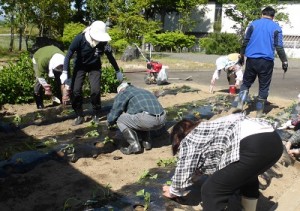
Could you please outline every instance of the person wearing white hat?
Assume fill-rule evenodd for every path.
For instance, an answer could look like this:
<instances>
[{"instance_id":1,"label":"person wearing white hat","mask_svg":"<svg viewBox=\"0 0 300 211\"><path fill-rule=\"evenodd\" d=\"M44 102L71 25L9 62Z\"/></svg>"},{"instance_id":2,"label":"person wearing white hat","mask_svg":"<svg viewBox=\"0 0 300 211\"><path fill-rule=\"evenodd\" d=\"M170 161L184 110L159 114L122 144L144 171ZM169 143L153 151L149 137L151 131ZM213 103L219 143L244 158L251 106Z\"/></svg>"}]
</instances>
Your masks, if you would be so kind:
<instances>
[{"instance_id":1,"label":"person wearing white hat","mask_svg":"<svg viewBox=\"0 0 300 211\"><path fill-rule=\"evenodd\" d=\"M100 97L101 92L100 88L101 74L102 63L101 62L101 55L105 54L116 72L117 80L121 82L123 79L123 75L113 55L112 49L108 42L112 39L106 31L106 24L101 21L95 21L82 32L75 37L70 45L64 61L64 70L63 72L67 73L69 69L70 65L70 61L74 53L76 52L76 58L74 61L74 69L72 77L72 106L77 116L73 125L78 125L84 123L84 117L82 105L83 103L82 88L86 75L88 75L89 82L91 87L91 91L90 95L93 112L93 116L92 120L96 123L99 123L99 113L101 109L101 101Z\"/></svg>"},{"instance_id":2,"label":"person wearing white hat","mask_svg":"<svg viewBox=\"0 0 300 211\"><path fill-rule=\"evenodd\" d=\"M147 90L142 89L134 86L126 82L124 82L119 85L117 89L118 93L114 100L112 108L110 112L107 116L107 122L109 126L116 124L126 140L130 145L127 147L123 147L120 149L122 153L127 155L132 154L137 154L142 152L142 147L147 150L150 150L152 147L150 136L150 130L156 130L161 128L165 125L166 117L166 113L155 95ZM141 138L142 145L139 143Z\"/></svg>"},{"instance_id":3,"label":"person wearing white hat","mask_svg":"<svg viewBox=\"0 0 300 211\"><path fill-rule=\"evenodd\" d=\"M239 54L237 53L233 53L228 55L217 58L216 63L216 69L212 77L210 87L210 92L213 92L216 82L220 77L221 71L224 70L227 74L227 79L229 83L229 93L232 94L236 94L236 88L237 90L240 86L243 79L243 76L242 65L238 63L239 59Z\"/></svg>"},{"instance_id":4,"label":"person wearing white hat","mask_svg":"<svg viewBox=\"0 0 300 211\"><path fill-rule=\"evenodd\" d=\"M44 108L43 99L44 94L52 97L53 102L67 104L69 100L68 96L62 97L62 93L65 88L65 80L61 80L61 78L66 77L67 80L67 75L62 72L65 55L62 50L55 46L51 45L52 46L46 46L39 49L34 53L32 58L33 66L35 72L36 82L34 86L34 96L38 110ZM48 78L54 78L55 82L54 95L53 95L50 83L46 82Z\"/></svg>"}]
</instances>

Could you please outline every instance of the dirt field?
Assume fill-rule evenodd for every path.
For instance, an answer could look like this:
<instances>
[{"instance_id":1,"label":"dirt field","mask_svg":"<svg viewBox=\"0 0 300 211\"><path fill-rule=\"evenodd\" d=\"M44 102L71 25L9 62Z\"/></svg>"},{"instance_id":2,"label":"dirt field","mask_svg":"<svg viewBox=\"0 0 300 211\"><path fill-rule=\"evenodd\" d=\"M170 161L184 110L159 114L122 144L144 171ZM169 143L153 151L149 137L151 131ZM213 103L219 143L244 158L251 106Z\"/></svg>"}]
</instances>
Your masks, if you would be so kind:
<instances>
[{"instance_id":1,"label":"dirt field","mask_svg":"<svg viewBox=\"0 0 300 211\"><path fill-rule=\"evenodd\" d=\"M74 162L70 162L71 155L60 158L52 154L36 163L24 167L25 161L21 159L15 158L14 162L25 168L21 169L11 166L4 168L8 176L0 179L0 211L18 210L132 210L135 204L147 205L146 200L146 194L142 197L136 196L137 191L144 191L151 194L151 198L148 210L201 210L200 203L188 204L188 200L179 203L165 199L161 195L161 185L170 180L174 167L169 166L165 167L157 165L173 159L169 142L168 132L175 121L176 114L168 118L166 130L153 135L154 145L153 149L137 155L123 155L118 149L122 140L121 134L116 131L108 131L105 122L105 116L112 104L113 93L102 98L103 104L103 117L100 127L95 127L90 123L89 104L85 104L86 121L83 125L71 126L74 116L70 107L64 108L60 106L52 107L51 105L42 111L37 111L35 105L5 105L1 111L1 116L6 118L14 116L16 122L16 116L22 119L19 123L19 128L10 127L0 132L1 141L0 146L2 156L14 147L19 148L27 143L29 150L31 145L42 150L50 149L42 145L51 142L61 143L59 146L66 146L71 143L75 146L75 155ZM297 161L293 166L285 166L281 163L276 164L270 171L266 179L261 178L262 187L260 199L258 205L258 210L270 210L285 191L289 189L298 178L299 165ZM182 104L215 98L220 94L226 98L227 94L217 92L213 94L207 92L207 87L190 83L191 89L187 92L170 93L158 98L164 108L173 109ZM291 101L278 99L270 97L271 103L268 107L268 116L275 116L285 108L291 105ZM183 85L179 83L161 87L152 87L151 92L160 93L165 89L174 89ZM228 111L224 110L213 117L227 115ZM108 137L115 142L104 141ZM250 116L256 114L248 110ZM37 154L29 154L31 158ZM194 198L200 197L195 193ZM96 136L90 134L98 132ZM150 177L157 175L156 179Z\"/></svg>"}]
</instances>

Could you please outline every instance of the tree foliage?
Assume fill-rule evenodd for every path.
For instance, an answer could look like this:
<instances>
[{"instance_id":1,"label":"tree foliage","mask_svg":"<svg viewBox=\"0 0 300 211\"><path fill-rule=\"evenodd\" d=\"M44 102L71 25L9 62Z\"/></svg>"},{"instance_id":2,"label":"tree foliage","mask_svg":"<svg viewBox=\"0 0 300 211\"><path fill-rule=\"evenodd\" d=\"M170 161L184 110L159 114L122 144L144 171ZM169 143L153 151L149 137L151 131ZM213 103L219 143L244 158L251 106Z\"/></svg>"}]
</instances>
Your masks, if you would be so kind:
<instances>
[{"instance_id":1,"label":"tree foliage","mask_svg":"<svg viewBox=\"0 0 300 211\"><path fill-rule=\"evenodd\" d=\"M225 9L225 14L231 19L237 23L237 24L232 27L237 30L239 35L242 37L247 27L250 22L261 17L261 11L264 7L268 6L272 6L275 10L279 11L282 8L278 6L278 0L219 0L220 3L228 3L228 5ZM287 20L288 18L286 14L278 12L275 18L278 20Z\"/></svg>"}]
</instances>

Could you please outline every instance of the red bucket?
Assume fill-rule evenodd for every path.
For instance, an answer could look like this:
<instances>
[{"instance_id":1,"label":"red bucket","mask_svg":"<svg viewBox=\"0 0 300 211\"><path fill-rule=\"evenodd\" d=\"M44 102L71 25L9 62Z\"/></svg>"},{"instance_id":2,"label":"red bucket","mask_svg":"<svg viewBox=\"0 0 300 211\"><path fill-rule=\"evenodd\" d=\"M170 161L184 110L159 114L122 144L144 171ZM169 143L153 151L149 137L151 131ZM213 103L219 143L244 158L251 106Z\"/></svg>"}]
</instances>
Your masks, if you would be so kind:
<instances>
[{"instance_id":1,"label":"red bucket","mask_svg":"<svg viewBox=\"0 0 300 211\"><path fill-rule=\"evenodd\" d=\"M236 94L236 89L235 85L230 85L229 90L229 94L233 95Z\"/></svg>"}]
</instances>

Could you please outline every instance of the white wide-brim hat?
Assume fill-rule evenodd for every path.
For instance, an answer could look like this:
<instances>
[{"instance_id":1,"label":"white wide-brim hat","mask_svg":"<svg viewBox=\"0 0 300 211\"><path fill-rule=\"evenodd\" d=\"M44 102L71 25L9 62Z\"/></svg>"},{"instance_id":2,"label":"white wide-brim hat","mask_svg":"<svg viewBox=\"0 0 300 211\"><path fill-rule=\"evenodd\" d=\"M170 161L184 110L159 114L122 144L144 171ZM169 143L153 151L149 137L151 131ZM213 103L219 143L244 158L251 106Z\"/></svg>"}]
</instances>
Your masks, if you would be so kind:
<instances>
[{"instance_id":1,"label":"white wide-brim hat","mask_svg":"<svg viewBox=\"0 0 300 211\"><path fill-rule=\"evenodd\" d=\"M99 42L107 42L111 40L111 39L110 35L106 32L106 24L104 22L100 21L94 21L89 28L89 33L92 39L93 39Z\"/></svg>"}]
</instances>

